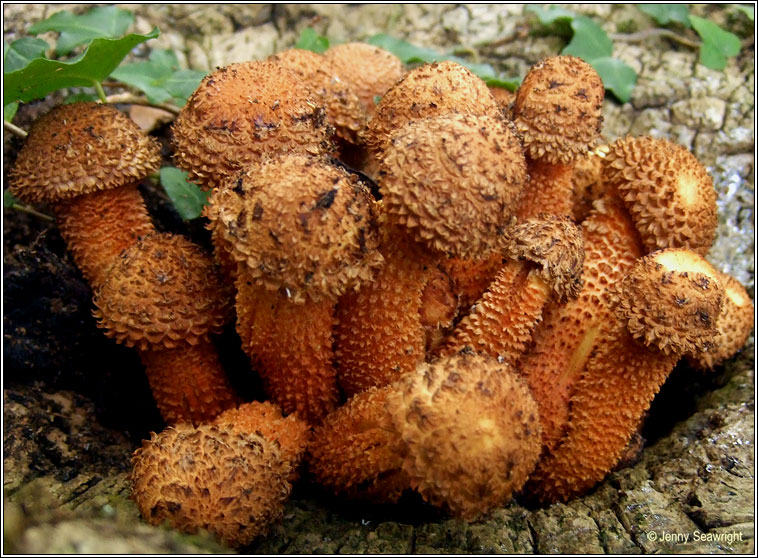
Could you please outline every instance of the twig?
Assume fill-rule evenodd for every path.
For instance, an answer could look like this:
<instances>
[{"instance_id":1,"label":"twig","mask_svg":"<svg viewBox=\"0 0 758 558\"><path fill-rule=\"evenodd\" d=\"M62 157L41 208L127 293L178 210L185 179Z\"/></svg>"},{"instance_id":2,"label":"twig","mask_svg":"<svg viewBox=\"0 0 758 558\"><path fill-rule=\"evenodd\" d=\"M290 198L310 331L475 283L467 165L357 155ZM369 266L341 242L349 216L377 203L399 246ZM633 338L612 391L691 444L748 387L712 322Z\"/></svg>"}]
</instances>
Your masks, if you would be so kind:
<instances>
[{"instance_id":1,"label":"twig","mask_svg":"<svg viewBox=\"0 0 758 558\"><path fill-rule=\"evenodd\" d=\"M121 93L108 96L105 98L105 102L111 104L123 103L124 104L132 104L157 108L167 111L174 115L178 115L180 111L180 108L168 103L163 103L157 104L149 102L146 98L126 92L128 93Z\"/></svg>"},{"instance_id":2,"label":"twig","mask_svg":"<svg viewBox=\"0 0 758 558\"><path fill-rule=\"evenodd\" d=\"M608 35L613 41L634 42L642 42L649 38L657 36L665 37L687 46L694 48L699 48L702 43L698 41L693 41L670 30L658 28L651 28L636 33L628 34L621 34L617 33Z\"/></svg>"},{"instance_id":3,"label":"twig","mask_svg":"<svg viewBox=\"0 0 758 558\"><path fill-rule=\"evenodd\" d=\"M28 135L26 131L22 129L8 121L4 120L4 129L20 137L24 138Z\"/></svg>"},{"instance_id":4,"label":"twig","mask_svg":"<svg viewBox=\"0 0 758 558\"><path fill-rule=\"evenodd\" d=\"M46 214L40 212L31 207L17 203L13 203L9 207L15 210L26 213L50 222L54 221L54 218Z\"/></svg>"}]
</instances>

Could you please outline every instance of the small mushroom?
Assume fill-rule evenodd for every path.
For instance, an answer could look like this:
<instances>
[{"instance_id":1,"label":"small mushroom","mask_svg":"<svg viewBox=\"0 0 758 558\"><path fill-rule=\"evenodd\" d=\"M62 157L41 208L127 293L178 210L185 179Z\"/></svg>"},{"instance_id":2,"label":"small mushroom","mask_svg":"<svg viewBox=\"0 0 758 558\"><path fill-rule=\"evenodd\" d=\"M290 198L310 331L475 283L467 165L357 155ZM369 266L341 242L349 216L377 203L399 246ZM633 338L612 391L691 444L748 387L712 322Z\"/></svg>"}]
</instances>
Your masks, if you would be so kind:
<instances>
[{"instance_id":1,"label":"small mushroom","mask_svg":"<svg viewBox=\"0 0 758 558\"><path fill-rule=\"evenodd\" d=\"M605 90L601 79L592 67L580 58L565 55L547 58L532 66L517 91L512 110L514 122L518 131L522 136L528 162L530 181L526 187L518 213L519 220L540 213L566 214L570 215L572 211L573 192L571 178L573 161L590 150L599 137L602 125L602 104Z\"/></svg>"},{"instance_id":2,"label":"small mushroom","mask_svg":"<svg viewBox=\"0 0 758 558\"><path fill-rule=\"evenodd\" d=\"M106 335L127 346L136 348L143 362L155 401L165 421L169 424L186 421L196 424L208 421L238 401L227 379L209 335L221 332L230 315L229 289L223 286L211 259L197 246L180 236L163 233L154 233L143 238L120 257L95 295L95 316Z\"/></svg>"},{"instance_id":3,"label":"small mushroom","mask_svg":"<svg viewBox=\"0 0 758 558\"><path fill-rule=\"evenodd\" d=\"M327 121L324 109L318 102L316 95L292 70L273 60L265 60L230 64L207 75L182 109L172 127L174 158L177 166L188 172L189 178L208 191L232 180L252 162L259 161L264 155L295 152L318 155L334 151L330 139L332 130Z\"/></svg>"},{"instance_id":4,"label":"small mushroom","mask_svg":"<svg viewBox=\"0 0 758 558\"><path fill-rule=\"evenodd\" d=\"M77 265L93 288L102 284L109 269L122 251L131 246L141 237L155 231L137 186L139 182L158 168L160 161L159 142L144 135L135 123L115 108L95 103L73 103L55 107L34 122L11 172L10 187L14 195L25 202L54 204L61 233Z\"/></svg>"},{"instance_id":5,"label":"small mushroom","mask_svg":"<svg viewBox=\"0 0 758 558\"><path fill-rule=\"evenodd\" d=\"M271 525L282 517L284 504L292 491L288 478L291 466L282 460L277 445L258 433L240 434L221 426L206 424L193 427L185 422L168 428L159 434L153 433L132 456L131 493L144 520L153 525L160 525L165 521L182 532L193 534L202 529L208 530L230 547L242 547L268 532Z\"/></svg>"},{"instance_id":6,"label":"small mushroom","mask_svg":"<svg viewBox=\"0 0 758 558\"><path fill-rule=\"evenodd\" d=\"M717 333L716 322L723 303L724 291L712 266L694 251L681 249L670 249L654 252L638 260L614 291L614 319L604 325L598 334L597 348L584 367L574 388L567 431L558 444L541 459L525 491L543 504L566 500L584 493L602 479L616 463L636 430L641 417L681 356L710 350Z\"/></svg>"},{"instance_id":7,"label":"small mushroom","mask_svg":"<svg viewBox=\"0 0 758 558\"><path fill-rule=\"evenodd\" d=\"M534 218L527 219L509 230L511 241L505 254L509 259L472 311L462 319L444 345L441 354L448 355L460 351L471 350L487 354L510 366L515 365L531 341L534 329L541 319L543 307L554 293L559 299L575 298L581 287L581 276L584 253L580 232L567 216L541 214Z\"/></svg>"},{"instance_id":8,"label":"small mushroom","mask_svg":"<svg viewBox=\"0 0 758 558\"><path fill-rule=\"evenodd\" d=\"M331 46L324 53L324 57L334 65L338 75L352 85L361 101L364 109L369 117L375 114L377 98L381 98L402 76L404 71L402 61L395 55L381 48L365 43L351 42Z\"/></svg>"}]
</instances>

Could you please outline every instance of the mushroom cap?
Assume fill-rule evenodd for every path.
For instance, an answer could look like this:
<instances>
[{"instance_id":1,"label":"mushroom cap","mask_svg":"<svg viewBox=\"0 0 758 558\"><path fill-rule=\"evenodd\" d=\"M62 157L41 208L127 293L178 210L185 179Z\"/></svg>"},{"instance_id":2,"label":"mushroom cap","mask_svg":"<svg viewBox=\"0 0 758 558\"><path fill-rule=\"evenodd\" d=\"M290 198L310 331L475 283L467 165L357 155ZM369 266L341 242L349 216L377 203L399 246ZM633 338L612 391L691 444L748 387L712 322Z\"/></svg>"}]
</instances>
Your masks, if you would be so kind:
<instances>
[{"instance_id":1,"label":"mushroom cap","mask_svg":"<svg viewBox=\"0 0 758 558\"><path fill-rule=\"evenodd\" d=\"M160 163L160 147L156 140L145 135L130 118L113 107L97 103L74 103L55 107L34 122L11 172L11 192L26 203L57 202L90 193L119 187L143 179L158 168Z\"/></svg>"},{"instance_id":2,"label":"mushroom cap","mask_svg":"<svg viewBox=\"0 0 758 558\"><path fill-rule=\"evenodd\" d=\"M754 326L754 305L746 289L733 277L717 269L719 278L725 292L723 308L717 319L718 333L711 350L688 358L690 364L701 369L712 369L729 359L743 347Z\"/></svg>"},{"instance_id":3,"label":"mushroom cap","mask_svg":"<svg viewBox=\"0 0 758 558\"><path fill-rule=\"evenodd\" d=\"M322 155L333 150L329 137L333 131L327 122L324 108L320 105L314 92L292 70L273 60L264 60L230 64L217 70L206 76L181 111L172 127L175 163L189 173L189 178L207 189L218 187L228 179L266 154L282 152L303 152Z\"/></svg>"},{"instance_id":4,"label":"mushroom cap","mask_svg":"<svg viewBox=\"0 0 758 558\"><path fill-rule=\"evenodd\" d=\"M409 479L401 469L402 462L400 441L393 429L385 404L388 394L394 389L393 385L374 387L353 396L343 405L328 415L322 424L315 429L312 441L308 448L307 462L309 471L317 482L339 494L344 494L352 498L367 500L377 503L388 503L397 501L405 489L410 488Z\"/></svg>"},{"instance_id":5,"label":"mushroom cap","mask_svg":"<svg viewBox=\"0 0 758 558\"><path fill-rule=\"evenodd\" d=\"M204 424L194 428L186 423L180 423L157 434L153 433L132 456L132 496L145 520L155 526L167 521L175 528L187 533L194 533L203 528L215 534L226 544L237 547L249 544L258 536L265 534L271 524L282 516L284 503L290 494L291 486L287 479L289 468L281 459L276 444L257 434L240 434L214 425Z\"/></svg>"},{"instance_id":6,"label":"mushroom cap","mask_svg":"<svg viewBox=\"0 0 758 558\"><path fill-rule=\"evenodd\" d=\"M603 120L601 112L605 86L596 71L582 59L565 54L544 59L531 67L517 91L513 109L514 121L519 132L523 137L525 149L529 157L535 160L543 160L553 164L568 163L592 147L600 135Z\"/></svg>"},{"instance_id":7,"label":"mushroom cap","mask_svg":"<svg viewBox=\"0 0 758 558\"><path fill-rule=\"evenodd\" d=\"M388 143L393 132L411 121L433 116L452 113L500 115L498 104L484 82L462 65L451 61L426 64L410 71L383 96L377 107L374 116L369 120L364 140L367 148L379 160L384 147Z\"/></svg>"},{"instance_id":8,"label":"mushroom cap","mask_svg":"<svg viewBox=\"0 0 758 558\"><path fill-rule=\"evenodd\" d=\"M358 144L358 135L366 126L368 119L368 115L357 93L350 82L341 78L336 66L328 59L322 55L311 51L300 49L289 49L273 55L269 59L279 63L295 72L303 81L309 85L319 101L325 108L328 120L334 127L336 136L350 143ZM359 62L365 65L365 60Z\"/></svg>"},{"instance_id":9,"label":"mushroom cap","mask_svg":"<svg viewBox=\"0 0 758 558\"><path fill-rule=\"evenodd\" d=\"M333 63L338 74L345 80L352 84L368 116L374 115L376 108L376 97L381 97L402 77L404 70L403 62L395 55L381 48L366 43L352 42L332 46L324 52L324 57Z\"/></svg>"},{"instance_id":10,"label":"mushroom cap","mask_svg":"<svg viewBox=\"0 0 758 558\"><path fill-rule=\"evenodd\" d=\"M430 364L422 364L417 371L398 381L398 388L388 395L386 406L405 446L403 468L410 476L412 485L430 503L447 507L454 515L469 519L505 503L524 483L536 464L541 448L539 416L538 409L527 387L511 368L483 355L457 354Z\"/></svg>"},{"instance_id":11,"label":"mushroom cap","mask_svg":"<svg viewBox=\"0 0 758 558\"><path fill-rule=\"evenodd\" d=\"M193 346L213 333L219 333L231 317L231 289L223 284L211 257L198 246L181 236L164 233L156 233L144 237L122 254L120 260L115 263L94 298L96 309L93 314L99 319L98 326L106 329L105 335L116 339L119 343L144 349L160 347L175 348L187 343Z\"/></svg>"},{"instance_id":12,"label":"mushroom cap","mask_svg":"<svg viewBox=\"0 0 758 558\"><path fill-rule=\"evenodd\" d=\"M574 161L571 179L573 190L573 207L572 214L575 222L579 223L583 222L591 210L593 203L603 195L604 189L604 184L602 180L603 166L603 160L610 149L609 145L603 144L581 156Z\"/></svg>"},{"instance_id":13,"label":"mushroom cap","mask_svg":"<svg viewBox=\"0 0 758 558\"><path fill-rule=\"evenodd\" d=\"M581 231L569 217L542 213L534 218L528 218L509 229L508 234L510 240L505 253L510 259L528 260L538 265L537 273L550 286L560 299L575 298L581 289L584 257L584 244Z\"/></svg>"},{"instance_id":14,"label":"mushroom cap","mask_svg":"<svg viewBox=\"0 0 758 558\"><path fill-rule=\"evenodd\" d=\"M617 316L626 322L627 328L634 338L648 346L653 346L664 353L692 354L711 350L717 331L716 323L723 304L724 290L719 280L719 274L707 261L695 252L684 249L668 249L654 252L637 260L631 270L615 289L619 298L616 310Z\"/></svg>"},{"instance_id":15,"label":"mushroom cap","mask_svg":"<svg viewBox=\"0 0 758 558\"><path fill-rule=\"evenodd\" d=\"M268 159L239 175L237 179L214 193L205 211L215 230L219 232L234 259L247 265L250 276L270 290L285 289L294 302L303 302L305 294L315 301L338 296L362 282L370 279L383 260L378 250L378 234L373 197L356 175L320 159L300 154L292 154Z\"/></svg>"},{"instance_id":16,"label":"mushroom cap","mask_svg":"<svg viewBox=\"0 0 758 558\"><path fill-rule=\"evenodd\" d=\"M705 256L713 242L718 221L716 204L717 194L705 167L687 149L668 140L644 136L635 138L627 137L615 140L605 158L602 177L607 189L614 191L624 200L639 232L645 248L649 251L666 248L687 248Z\"/></svg>"},{"instance_id":17,"label":"mushroom cap","mask_svg":"<svg viewBox=\"0 0 758 558\"><path fill-rule=\"evenodd\" d=\"M214 424L222 428L228 428L239 434L249 434L254 433L263 436L269 440L278 444L281 459L296 469L300 463L305 452L311 433L309 424L301 419L294 413L284 417L281 408L277 405L268 401L263 402L253 401L226 410L215 418ZM294 482L297 478L296 473L289 479Z\"/></svg>"},{"instance_id":18,"label":"mushroom cap","mask_svg":"<svg viewBox=\"0 0 758 558\"><path fill-rule=\"evenodd\" d=\"M383 207L389 221L407 229L417 241L435 250L457 257L486 257L498 247L499 240L515 209L526 179L526 165L517 136L503 119L482 115L448 114L409 122L393 134L380 165L377 177L383 198Z\"/></svg>"}]
</instances>

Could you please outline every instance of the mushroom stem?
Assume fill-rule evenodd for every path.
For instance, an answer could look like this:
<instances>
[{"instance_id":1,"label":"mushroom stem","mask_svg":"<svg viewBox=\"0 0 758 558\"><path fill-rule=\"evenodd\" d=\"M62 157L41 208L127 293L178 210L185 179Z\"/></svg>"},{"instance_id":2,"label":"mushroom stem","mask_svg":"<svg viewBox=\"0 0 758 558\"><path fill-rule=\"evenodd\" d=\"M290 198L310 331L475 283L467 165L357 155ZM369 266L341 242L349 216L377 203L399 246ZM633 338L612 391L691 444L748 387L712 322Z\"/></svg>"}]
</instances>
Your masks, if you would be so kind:
<instances>
[{"instance_id":1,"label":"mushroom stem","mask_svg":"<svg viewBox=\"0 0 758 558\"><path fill-rule=\"evenodd\" d=\"M196 425L210 421L225 410L235 406L239 403L222 367L215 347L209 340L204 340L195 345L183 344L176 348L168 349L162 347L138 351L145 367L145 371L157 406L164 420L168 425L186 421Z\"/></svg>"},{"instance_id":2,"label":"mushroom stem","mask_svg":"<svg viewBox=\"0 0 758 558\"><path fill-rule=\"evenodd\" d=\"M303 304L295 304L278 291L271 291L257 284L251 277L245 265L239 265L236 287L237 330L242 340L242 348L247 353L263 381L266 392L273 402L279 405L286 414L294 412L310 423L318 423L337 406L339 399L336 374L333 366L332 331L335 321L333 300L326 298L319 302L308 301Z\"/></svg>"},{"instance_id":3,"label":"mushroom stem","mask_svg":"<svg viewBox=\"0 0 758 558\"><path fill-rule=\"evenodd\" d=\"M76 264L95 290L103 283L111 266L125 249L135 244L140 237L156 232L142 198L135 183L117 188L82 195L70 200L60 202L55 206L60 231L72 254Z\"/></svg>"},{"instance_id":4,"label":"mushroom stem","mask_svg":"<svg viewBox=\"0 0 758 558\"><path fill-rule=\"evenodd\" d=\"M523 191L516 214L519 221L532 217L536 217L539 213L547 213L555 215L571 215L573 210L573 185L572 181L573 169L573 164L552 164L546 161L535 162L527 157L527 164L529 179Z\"/></svg>"}]
</instances>

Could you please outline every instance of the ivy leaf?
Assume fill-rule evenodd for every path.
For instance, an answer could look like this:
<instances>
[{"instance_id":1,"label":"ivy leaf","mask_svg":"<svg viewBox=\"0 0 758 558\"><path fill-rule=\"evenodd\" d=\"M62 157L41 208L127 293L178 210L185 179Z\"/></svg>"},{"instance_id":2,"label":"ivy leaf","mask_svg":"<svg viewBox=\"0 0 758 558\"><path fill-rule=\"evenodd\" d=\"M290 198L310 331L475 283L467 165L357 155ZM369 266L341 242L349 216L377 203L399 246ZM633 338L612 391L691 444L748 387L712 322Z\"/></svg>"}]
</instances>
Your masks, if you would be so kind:
<instances>
[{"instance_id":1,"label":"ivy leaf","mask_svg":"<svg viewBox=\"0 0 758 558\"><path fill-rule=\"evenodd\" d=\"M44 97L49 93L62 88L92 86L94 82L101 82L111 74L123 59L136 45L158 36L160 31L156 28L147 35L130 34L118 39L108 39L102 38L94 39L82 55L68 62L45 59L35 59L23 68L4 75L3 91L4 102L21 101L25 102Z\"/></svg>"},{"instance_id":2,"label":"ivy leaf","mask_svg":"<svg viewBox=\"0 0 758 558\"><path fill-rule=\"evenodd\" d=\"M189 220L194 219L200 216L203 208L207 201L209 194L187 180L187 174L183 171L175 167L168 166L160 168L160 180L163 187L182 219Z\"/></svg>"},{"instance_id":3,"label":"ivy leaf","mask_svg":"<svg viewBox=\"0 0 758 558\"><path fill-rule=\"evenodd\" d=\"M692 27L689 20L689 7L685 4L638 4L637 8L644 13L652 17L659 25L665 25L673 21L681 24L688 28Z\"/></svg>"},{"instance_id":4,"label":"ivy leaf","mask_svg":"<svg viewBox=\"0 0 758 558\"><path fill-rule=\"evenodd\" d=\"M384 34L378 34L369 38L366 42L384 49L394 54L405 64L419 62L426 63L449 60L460 64L482 79L489 85L498 85L512 90L518 86L519 79L500 76L490 64L473 63L454 55L442 54L432 49L417 46L403 40Z\"/></svg>"},{"instance_id":5,"label":"ivy leaf","mask_svg":"<svg viewBox=\"0 0 758 558\"><path fill-rule=\"evenodd\" d=\"M48 43L41 39L25 37L15 41L9 45L4 43L4 74L22 68L37 58L45 58L45 52L50 48Z\"/></svg>"},{"instance_id":6,"label":"ivy leaf","mask_svg":"<svg viewBox=\"0 0 758 558\"><path fill-rule=\"evenodd\" d=\"M561 52L562 54L576 56L590 63L595 59L600 58L611 57L613 50L613 43L600 25L588 18L583 16L577 16L571 22L571 26L574 32L572 39L569 43Z\"/></svg>"},{"instance_id":7,"label":"ivy leaf","mask_svg":"<svg viewBox=\"0 0 758 558\"><path fill-rule=\"evenodd\" d=\"M735 35L723 29L716 24L707 20L690 14L689 18L693 28L700 36L703 42L700 48L700 62L705 66L714 70L722 70L726 67L727 57L736 56L742 47L739 38Z\"/></svg>"},{"instance_id":8,"label":"ivy leaf","mask_svg":"<svg viewBox=\"0 0 758 558\"><path fill-rule=\"evenodd\" d=\"M12 102L4 105L4 121L11 122L15 116L19 106L18 102Z\"/></svg>"},{"instance_id":9,"label":"ivy leaf","mask_svg":"<svg viewBox=\"0 0 758 558\"><path fill-rule=\"evenodd\" d=\"M749 19L752 22L754 22L754 6L736 5L735 7L740 11L744 13Z\"/></svg>"},{"instance_id":10,"label":"ivy leaf","mask_svg":"<svg viewBox=\"0 0 758 558\"><path fill-rule=\"evenodd\" d=\"M620 60L609 57L603 57L592 60L591 64L600 77L606 89L610 91L616 98L622 102L627 102L630 98L637 81L637 75L635 70L624 62Z\"/></svg>"},{"instance_id":11,"label":"ivy leaf","mask_svg":"<svg viewBox=\"0 0 758 558\"><path fill-rule=\"evenodd\" d=\"M124 34L128 28L134 21L134 16L131 12L111 6L98 6L81 15L75 15L68 11L60 11L48 18L31 26L28 31L32 34L36 34L49 31L61 32L56 47L56 54L61 55L69 54L77 45L84 44L96 38L117 38Z\"/></svg>"},{"instance_id":12,"label":"ivy leaf","mask_svg":"<svg viewBox=\"0 0 758 558\"><path fill-rule=\"evenodd\" d=\"M525 11L534 13L538 18L539 22L543 25L548 26L552 26L557 33L562 36L571 36L572 34L570 23L577 15L570 11L558 6L549 6L546 8L540 5L527 5Z\"/></svg>"},{"instance_id":13,"label":"ivy leaf","mask_svg":"<svg viewBox=\"0 0 758 558\"><path fill-rule=\"evenodd\" d=\"M3 203L4 208L11 208L15 205L19 203L19 202L13 195L9 189L5 189L4 192L4 205Z\"/></svg>"},{"instance_id":14,"label":"ivy leaf","mask_svg":"<svg viewBox=\"0 0 758 558\"><path fill-rule=\"evenodd\" d=\"M179 70L179 62L175 53L170 50L153 50L148 61L122 65L112 72L111 77L144 92L151 103L157 104L171 100L183 107L187 99L198 86L206 73L201 71L193 70Z\"/></svg>"},{"instance_id":15,"label":"ivy leaf","mask_svg":"<svg viewBox=\"0 0 758 558\"><path fill-rule=\"evenodd\" d=\"M295 48L309 50L318 53L322 53L328 49L330 45L330 42L328 38L317 34L317 33L312 27L308 27L303 29L295 45Z\"/></svg>"}]
</instances>

